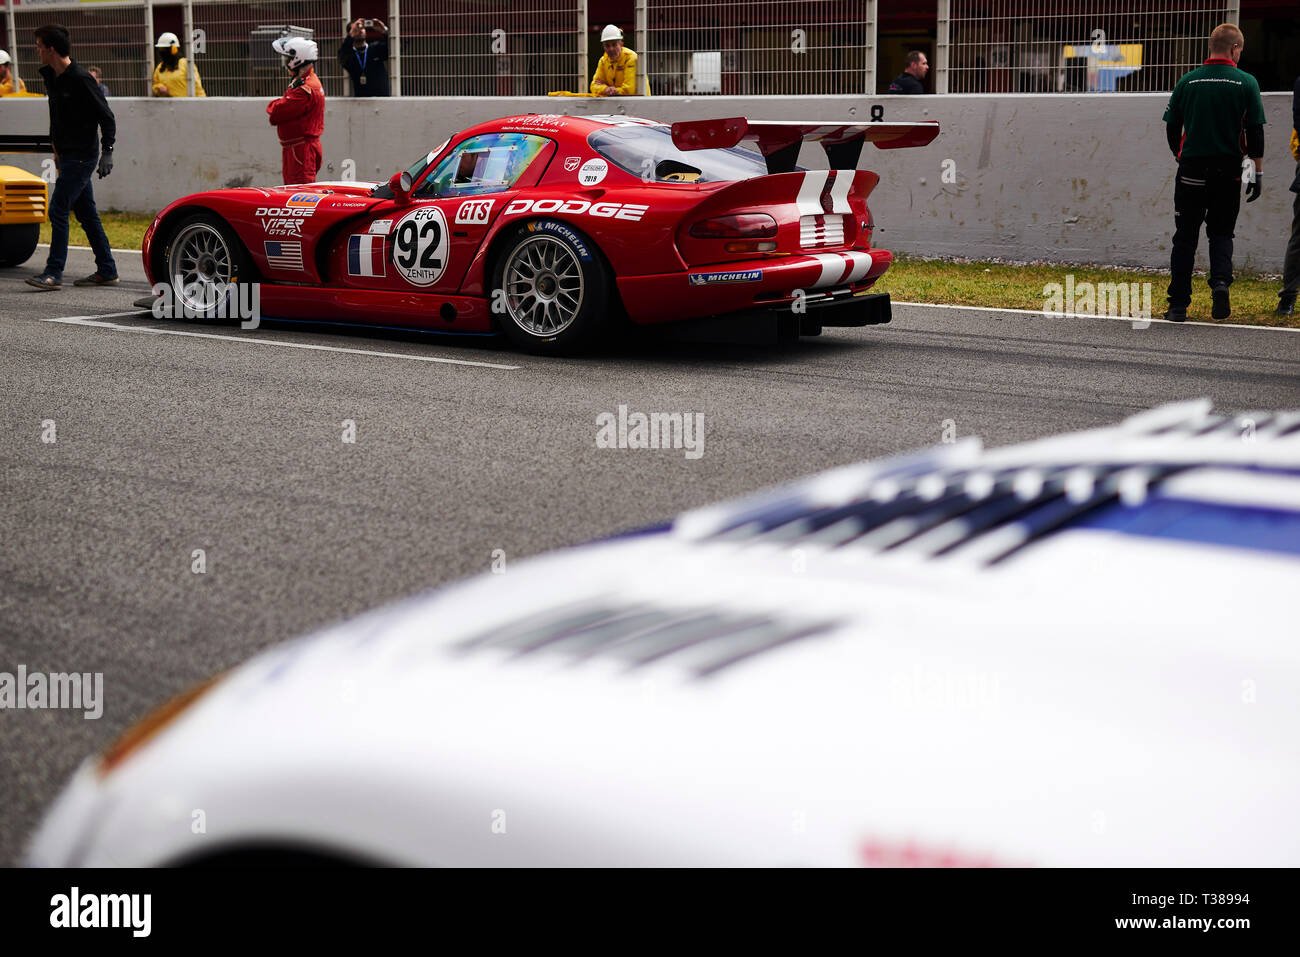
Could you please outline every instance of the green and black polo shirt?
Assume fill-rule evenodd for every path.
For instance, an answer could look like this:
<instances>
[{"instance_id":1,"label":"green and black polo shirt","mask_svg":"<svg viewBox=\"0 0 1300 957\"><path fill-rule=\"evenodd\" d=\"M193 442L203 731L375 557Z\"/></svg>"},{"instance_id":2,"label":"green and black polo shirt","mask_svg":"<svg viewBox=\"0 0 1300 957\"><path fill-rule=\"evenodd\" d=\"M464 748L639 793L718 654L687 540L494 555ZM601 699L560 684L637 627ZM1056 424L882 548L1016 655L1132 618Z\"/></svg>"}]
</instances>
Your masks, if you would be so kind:
<instances>
[{"instance_id":1,"label":"green and black polo shirt","mask_svg":"<svg viewBox=\"0 0 1300 957\"><path fill-rule=\"evenodd\" d=\"M1212 57L1180 79L1170 97L1164 115L1165 123L1181 125L1184 129L1178 159L1240 157L1246 153L1245 129L1266 123L1258 83L1251 75L1241 70L1228 58Z\"/></svg>"}]
</instances>

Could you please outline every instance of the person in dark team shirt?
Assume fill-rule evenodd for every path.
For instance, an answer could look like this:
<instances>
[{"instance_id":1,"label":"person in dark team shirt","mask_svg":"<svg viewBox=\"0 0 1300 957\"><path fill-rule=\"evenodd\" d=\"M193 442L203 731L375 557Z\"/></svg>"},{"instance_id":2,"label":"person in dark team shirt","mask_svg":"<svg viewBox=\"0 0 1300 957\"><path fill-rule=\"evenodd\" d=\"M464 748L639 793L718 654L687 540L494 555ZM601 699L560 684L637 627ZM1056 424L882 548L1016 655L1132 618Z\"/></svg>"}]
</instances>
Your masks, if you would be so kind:
<instances>
[{"instance_id":1,"label":"person in dark team shirt","mask_svg":"<svg viewBox=\"0 0 1300 957\"><path fill-rule=\"evenodd\" d=\"M889 94L925 94L924 80L929 70L928 58L925 53L921 51L912 51L907 54L905 70L890 83L888 90Z\"/></svg>"},{"instance_id":2,"label":"person in dark team shirt","mask_svg":"<svg viewBox=\"0 0 1300 957\"><path fill-rule=\"evenodd\" d=\"M49 256L42 275L27 278L26 283L43 290L60 290L67 256L70 212L75 214L94 252L97 269L93 275L76 281L76 286L100 286L118 283L118 272L95 205L91 177L97 171L100 178L111 174L116 130L115 119L94 77L70 57L70 37L65 27L49 24L33 31L42 66L39 71L47 90L51 137L58 174L48 210L52 231Z\"/></svg>"},{"instance_id":3,"label":"person in dark team shirt","mask_svg":"<svg viewBox=\"0 0 1300 957\"><path fill-rule=\"evenodd\" d=\"M1172 241L1167 320L1185 322L1191 298L1192 273L1201 224L1205 224L1209 253L1209 282L1212 298L1212 318L1224 319L1232 315L1228 291L1233 279L1232 262L1234 230L1240 207L1242 172L1248 173L1247 202L1254 202L1262 188L1262 169L1264 112L1257 80L1237 67L1244 48L1244 38L1238 26L1226 22L1215 28L1210 37L1208 60L1178 80L1164 112L1168 144L1178 163L1174 193L1176 227ZM1251 158L1250 166L1243 165L1243 154Z\"/></svg>"}]
</instances>

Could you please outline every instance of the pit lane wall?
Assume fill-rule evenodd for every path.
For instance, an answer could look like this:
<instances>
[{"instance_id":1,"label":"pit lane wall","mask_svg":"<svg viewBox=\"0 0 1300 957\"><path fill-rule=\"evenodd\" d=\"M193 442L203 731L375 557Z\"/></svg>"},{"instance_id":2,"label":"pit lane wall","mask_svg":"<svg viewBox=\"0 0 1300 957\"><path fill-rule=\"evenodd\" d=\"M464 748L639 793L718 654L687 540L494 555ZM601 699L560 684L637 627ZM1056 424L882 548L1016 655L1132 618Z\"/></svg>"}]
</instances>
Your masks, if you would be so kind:
<instances>
[{"instance_id":1,"label":"pit lane wall","mask_svg":"<svg viewBox=\"0 0 1300 957\"><path fill-rule=\"evenodd\" d=\"M756 119L867 121L873 105L882 106L885 120L938 120L943 132L928 148L891 150L865 146L859 166L879 172L882 181L871 198L878 244L893 251L984 258L1168 266L1175 167L1167 148L1161 120L1166 94L1021 95L901 97L714 97L602 100L575 98L464 98L332 99L327 104L322 179L384 180L452 133L491 118L528 112L625 113L667 121L741 115ZM98 206L151 214L179 195L222 186L279 184L280 152L262 100L212 97L194 100L113 98L119 136L113 175L94 184ZM1264 195L1242 209L1236 231L1236 264L1280 274L1295 195L1287 191L1296 169L1287 145L1291 123L1291 95L1264 94L1267 120ZM0 133L47 132L47 107L42 99L0 99ZM0 162L40 172L42 156L0 156ZM805 147L800 162L810 168L826 168L826 159L819 147ZM1204 240L1198 258L1205 265Z\"/></svg>"}]
</instances>

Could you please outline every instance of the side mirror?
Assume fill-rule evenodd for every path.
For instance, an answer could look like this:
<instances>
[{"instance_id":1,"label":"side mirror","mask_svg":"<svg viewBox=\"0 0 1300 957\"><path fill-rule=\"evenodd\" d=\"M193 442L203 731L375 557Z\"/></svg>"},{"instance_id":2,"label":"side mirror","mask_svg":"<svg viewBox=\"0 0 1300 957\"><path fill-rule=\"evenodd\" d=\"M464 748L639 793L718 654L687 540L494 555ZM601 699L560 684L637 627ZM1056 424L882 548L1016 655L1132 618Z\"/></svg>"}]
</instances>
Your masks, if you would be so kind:
<instances>
[{"instance_id":1,"label":"side mirror","mask_svg":"<svg viewBox=\"0 0 1300 957\"><path fill-rule=\"evenodd\" d=\"M392 190L394 198L397 202L402 204L409 203L413 184L410 174L406 170L393 174L388 183L388 187Z\"/></svg>"}]
</instances>

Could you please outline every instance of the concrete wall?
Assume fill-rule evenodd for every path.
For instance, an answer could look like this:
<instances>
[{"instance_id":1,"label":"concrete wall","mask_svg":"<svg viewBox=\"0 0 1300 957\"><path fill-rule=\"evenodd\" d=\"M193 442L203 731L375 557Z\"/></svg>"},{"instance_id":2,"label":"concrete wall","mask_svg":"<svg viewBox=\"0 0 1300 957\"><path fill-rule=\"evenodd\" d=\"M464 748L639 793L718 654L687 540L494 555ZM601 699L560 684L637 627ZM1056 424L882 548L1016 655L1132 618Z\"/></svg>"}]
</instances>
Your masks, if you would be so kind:
<instances>
[{"instance_id":1,"label":"concrete wall","mask_svg":"<svg viewBox=\"0 0 1300 957\"><path fill-rule=\"evenodd\" d=\"M331 99L327 107L323 179L340 179L345 159L353 160L357 180L383 180L451 133L489 118L527 112L625 112L666 121L737 115L769 119L868 120L872 104L880 103L888 120L939 120L943 133L927 148L886 151L867 146L860 163L883 177L871 202L880 245L896 251L989 258L1168 266L1174 166L1166 146L1162 118L1164 94L1022 95L908 97L658 98L621 102L574 98L471 98ZM119 98L111 101L119 122L115 173L94 185L100 207L151 213L180 195L225 185L280 183L279 150L262 101L246 99L163 100ZM1237 265L1279 273L1291 219L1290 182L1296 168L1286 145L1291 127L1290 94L1264 94L1267 118L1264 193L1256 203L1243 205L1237 228ZM0 133L30 133L48 130L45 101L33 99L0 100ZM39 171L40 156L0 156L0 161ZM826 166L820 148L806 148L801 162L810 167ZM956 182L943 182L944 161L951 160Z\"/></svg>"}]
</instances>

